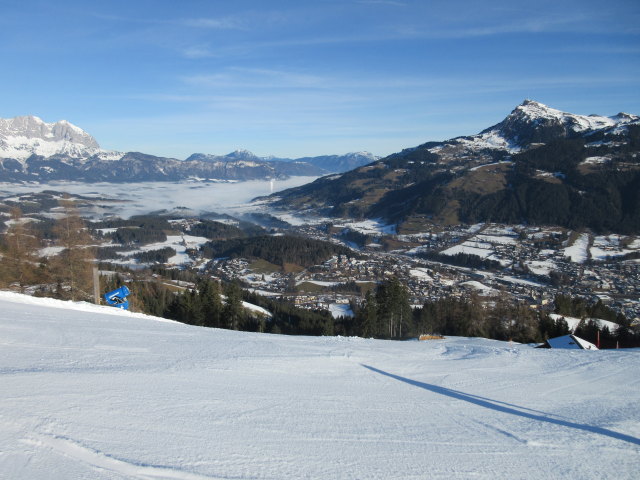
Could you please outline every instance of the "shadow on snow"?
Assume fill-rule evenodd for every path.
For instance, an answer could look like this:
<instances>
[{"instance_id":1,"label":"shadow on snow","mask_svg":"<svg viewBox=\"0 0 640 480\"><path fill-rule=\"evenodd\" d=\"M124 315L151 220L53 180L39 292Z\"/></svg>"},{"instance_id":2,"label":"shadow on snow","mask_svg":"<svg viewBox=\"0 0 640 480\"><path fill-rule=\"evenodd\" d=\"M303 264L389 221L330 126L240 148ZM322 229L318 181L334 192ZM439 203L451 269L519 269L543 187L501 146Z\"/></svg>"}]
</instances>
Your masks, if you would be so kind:
<instances>
[{"instance_id":1,"label":"shadow on snow","mask_svg":"<svg viewBox=\"0 0 640 480\"><path fill-rule=\"evenodd\" d=\"M604 428L600 427L577 423L557 418L551 418L546 413L542 415L534 413L529 413L535 411L518 406L470 394L447 388L413 380L383 371L368 365L362 364L362 366L374 372L431 392L446 396L496 411L529 419L584 431L601 435L638 445L640 445L640 439Z\"/></svg>"}]
</instances>

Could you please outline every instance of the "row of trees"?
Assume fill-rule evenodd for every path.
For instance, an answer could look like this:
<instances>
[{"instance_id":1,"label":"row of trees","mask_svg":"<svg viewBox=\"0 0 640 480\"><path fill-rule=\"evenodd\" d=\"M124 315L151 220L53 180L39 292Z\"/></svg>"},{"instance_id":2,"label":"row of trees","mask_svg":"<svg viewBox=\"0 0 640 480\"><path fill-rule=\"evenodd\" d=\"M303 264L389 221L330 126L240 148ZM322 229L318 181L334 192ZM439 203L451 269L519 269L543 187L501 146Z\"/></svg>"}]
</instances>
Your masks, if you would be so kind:
<instances>
[{"instance_id":1,"label":"row of trees","mask_svg":"<svg viewBox=\"0 0 640 480\"><path fill-rule=\"evenodd\" d=\"M375 293L369 292L360 306L355 308L356 312L352 333L363 336L381 338L402 338L415 337L421 334L433 334L482 337L503 340L511 340L523 343L535 343L570 333L567 322L563 318L553 319L545 312L540 312L504 296L489 305L474 294L468 298L449 297L427 302L420 308L411 309L409 303L407 290L396 278L379 284ZM605 306L601 302L589 303L585 299L557 296L556 301L556 313L584 319L573 333L593 343L600 342L601 346L608 348L640 346L640 332L632 328L628 319ZM615 323L619 326L613 331L588 317L604 319Z\"/></svg>"},{"instance_id":2,"label":"row of trees","mask_svg":"<svg viewBox=\"0 0 640 480\"><path fill-rule=\"evenodd\" d=\"M449 255L432 251L422 253L418 253L416 256L448 264L470 268L494 271L502 269L502 265L498 261L480 257L479 255L471 254L463 252L459 252L453 255Z\"/></svg>"},{"instance_id":3,"label":"row of trees","mask_svg":"<svg viewBox=\"0 0 640 480\"><path fill-rule=\"evenodd\" d=\"M128 284L133 294L130 298L130 304L136 309L151 314L193 325L236 330L305 335L334 335L334 321L328 311L311 311L299 308L287 301L271 299L243 290L238 282L220 283L210 279L199 278L194 288L186 289L176 292L160 281L133 281ZM266 309L270 315L244 307L244 301ZM117 288L122 282L121 278L115 277L107 285L108 289Z\"/></svg>"},{"instance_id":4,"label":"row of trees","mask_svg":"<svg viewBox=\"0 0 640 480\"><path fill-rule=\"evenodd\" d=\"M23 217L20 209L14 208L11 212L11 221L9 227L0 240L0 286L16 288L20 291L25 291L26 287L37 285L36 294L53 295L59 298L75 300L88 299L92 298L92 263L93 257L92 238L75 208L73 201L64 198L60 202L64 212L63 216L56 221L49 233L60 251L57 255L49 257L40 255L41 249L45 246L39 231L34 226L33 219Z\"/></svg>"},{"instance_id":5,"label":"row of trees","mask_svg":"<svg viewBox=\"0 0 640 480\"><path fill-rule=\"evenodd\" d=\"M200 279L195 288L176 293L172 292L160 282L137 282L129 287L135 292L133 304L143 311L194 325L240 330L298 335L353 335L389 339L402 339L416 337L421 334L473 336L537 344L547 339L571 333L564 318L556 319L504 297L489 306L478 297L462 298L449 297L427 302L420 308L411 308L407 288L395 278L381 283L375 291L369 291L360 305L352 304L356 316L335 319L325 310L312 311L299 308L289 302L265 297L244 290L235 282L222 285L209 279ZM613 348L617 345L627 347L640 345L640 336L624 322L614 333L586 318L574 333L595 344L598 340L603 347ZM269 316L244 308L243 300L264 308L270 312ZM607 318L607 312L598 304L588 305L586 311ZM566 298L558 297L558 310L566 308ZM571 300L573 305L580 305L583 300ZM618 321L626 320L617 316Z\"/></svg>"},{"instance_id":6,"label":"row of trees","mask_svg":"<svg viewBox=\"0 0 640 480\"><path fill-rule=\"evenodd\" d=\"M527 306L512 301L506 298L499 299L494 306L486 306L477 295L466 298L449 297L427 302L420 308L411 308L407 290L396 278L379 284L375 293L368 293L364 301L356 310L355 320L357 329L362 335L380 338L399 339L417 336L421 334L473 336L516 341L525 343L543 341L545 332L541 330L541 316Z\"/></svg>"}]
</instances>

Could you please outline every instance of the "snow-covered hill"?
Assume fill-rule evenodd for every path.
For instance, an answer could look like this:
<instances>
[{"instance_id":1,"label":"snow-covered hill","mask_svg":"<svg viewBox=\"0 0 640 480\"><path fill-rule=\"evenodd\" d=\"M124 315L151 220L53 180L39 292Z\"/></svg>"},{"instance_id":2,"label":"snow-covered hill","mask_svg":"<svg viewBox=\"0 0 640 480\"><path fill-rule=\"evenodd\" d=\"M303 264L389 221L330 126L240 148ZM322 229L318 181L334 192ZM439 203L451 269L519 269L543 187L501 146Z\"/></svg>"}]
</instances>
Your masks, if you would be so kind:
<instances>
[{"instance_id":1,"label":"snow-covered hill","mask_svg":"<svg viewBox=\"0 0 640 480\"><path fill-rule=\"evenodd\" d=\"M104 307L38 299L0 291L0 477L14 479L85 478L98 479L164 479L433 478L634 478L640 466L640 412L637 393L640 382L640 357L637 351L556 351L481 339L454 338L428 342L398 342L326 337L290 337L199 328Z\"/></svg>"}]
</instances>

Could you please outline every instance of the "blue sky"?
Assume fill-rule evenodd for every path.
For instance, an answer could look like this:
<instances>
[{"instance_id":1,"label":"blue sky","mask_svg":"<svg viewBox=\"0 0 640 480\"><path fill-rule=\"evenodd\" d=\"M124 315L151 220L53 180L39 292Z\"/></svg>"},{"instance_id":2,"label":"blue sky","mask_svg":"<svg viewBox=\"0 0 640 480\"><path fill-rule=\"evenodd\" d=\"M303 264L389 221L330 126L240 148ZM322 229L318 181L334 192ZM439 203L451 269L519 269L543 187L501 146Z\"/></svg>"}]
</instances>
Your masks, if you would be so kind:
<instances>
[{"instance_id":1,"label":"blue sky","mask_svg":"<svg viewBox=\"0 0 640 480\"><path fill-rule=\"evenodd\" d=\"M259 155L304 156L367 150L382 156L429 141L473 134L501 120L526 97L559 109L582 114L640 113L640 2L634 0L439 1L386 0L210 1L66 1L0 0L0 117L34 114L49 122L65 119L92 133L103 148L184 158L194 152L223 154L243 147Z\"/></svg>"}]
</instances>

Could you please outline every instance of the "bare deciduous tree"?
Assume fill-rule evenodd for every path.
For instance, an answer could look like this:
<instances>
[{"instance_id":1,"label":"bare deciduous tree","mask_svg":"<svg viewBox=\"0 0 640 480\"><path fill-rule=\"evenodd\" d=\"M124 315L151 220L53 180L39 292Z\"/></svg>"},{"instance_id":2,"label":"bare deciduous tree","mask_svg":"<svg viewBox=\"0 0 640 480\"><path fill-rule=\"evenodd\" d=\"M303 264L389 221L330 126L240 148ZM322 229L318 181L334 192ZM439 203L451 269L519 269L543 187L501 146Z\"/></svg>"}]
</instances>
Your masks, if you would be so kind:
<instances>
[{"instance_id":1,"label":"bare deciduous tree","mask_svg":"<svg viewBox=\"0 0 640 480\"><path fill-rule=\"evenodd\" d=\"M93 240L77 210L75 202L66 196L60 203L64 210L64 215L57 223L54 230L58 245L64 249L51 263L55 279L62 288L61 296L74 300L87 299L92 298L92 264L95 258L94 251L92 246Z\"/></svg>"},{"instance_id":2,"label":"bare deciduous tree","mask_svg":"<svg viewBox=\"0 0 640 480\"><path fill-rule=\"evenodd\" d=\"M8 230L4 236L4 246L0 263L0 278L4 286L17 285L22 292L26 286L35 283L38 279L38 264L37 251L41 244L39 239L35 234L30 227L28 219L22 218L22 213L18 207L11 210L11 224Z\"/></svg>"}]
</instances>

